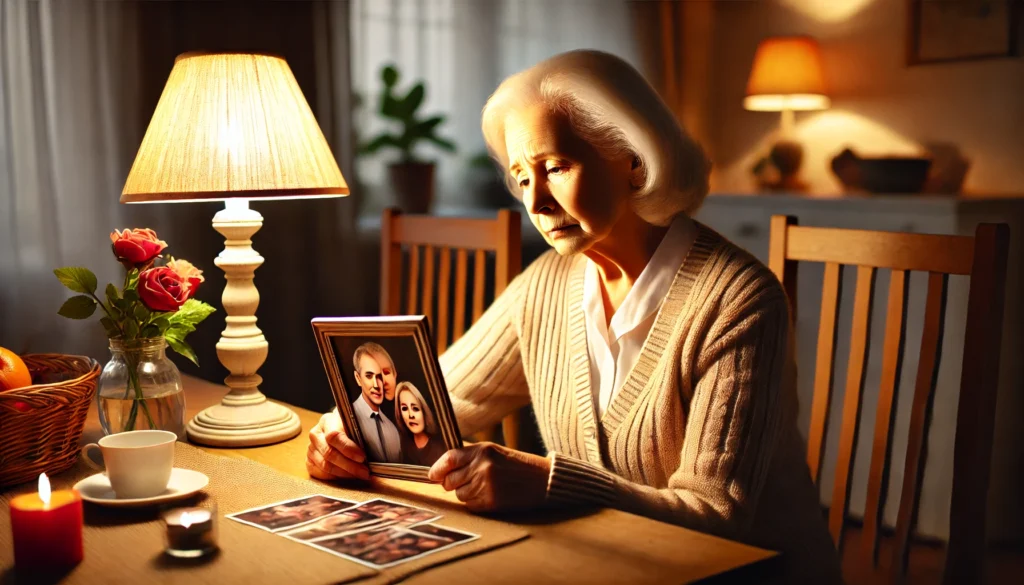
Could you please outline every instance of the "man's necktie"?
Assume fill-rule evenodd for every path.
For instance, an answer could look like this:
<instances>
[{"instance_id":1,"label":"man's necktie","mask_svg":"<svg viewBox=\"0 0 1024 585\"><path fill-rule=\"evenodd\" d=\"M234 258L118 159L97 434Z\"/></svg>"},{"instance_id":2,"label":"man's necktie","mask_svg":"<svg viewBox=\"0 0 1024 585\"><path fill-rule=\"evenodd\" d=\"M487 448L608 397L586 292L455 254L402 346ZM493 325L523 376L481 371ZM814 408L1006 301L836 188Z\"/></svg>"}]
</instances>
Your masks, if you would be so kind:
<instances>
[{"instance_id":1,"label":"man's necktie","mask_svg":"<svg viewBox=\"0 0 1024 585\"><path fill-rule=\"evenodd\" d=\"M382 424L380 414L375 412L376 413L371 413L371 417L375 420L382 453L382 454L386 460L387 456L388 456L382 428Z\"/></svg>"}]
</instances>

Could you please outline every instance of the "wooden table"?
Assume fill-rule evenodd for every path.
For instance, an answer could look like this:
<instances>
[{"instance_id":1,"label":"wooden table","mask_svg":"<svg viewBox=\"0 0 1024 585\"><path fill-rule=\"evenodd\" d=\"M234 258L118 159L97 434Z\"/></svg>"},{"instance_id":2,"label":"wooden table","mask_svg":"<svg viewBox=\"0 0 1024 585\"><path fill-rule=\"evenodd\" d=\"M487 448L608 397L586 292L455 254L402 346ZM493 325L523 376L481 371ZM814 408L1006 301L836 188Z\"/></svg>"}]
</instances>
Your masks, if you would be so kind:
<instances>
[{"instance_id":1,"label":"wooden table","mask_svg":"<svg viewBox=\"0 0 1024 585\"><path fill-rule=\"evenodd\" d=\"M752 582L771 574L777 565L776 553L612 509L603 509L583 515L517 515L513 521L529 530L530 537L512 545L431 569L408 579L409 583L448 585L465 582L510 583L634 583L690 583L706 579L710 582ZM200 447L213 454L255 460L290 475L308 479L304 464L309 431L319 419L319 413L287 405L297 413L302 423L302 433L294 439L274 445L250 448L228 448ZM364 488L369 492L384 492L421 500L426 507L436 500L458 501L454 495L433 484L373 478ZM204 408L217 403L228 390L223 386L185 375L186 417L190 418ZM83 436L83 443L97 441L102 435L94 403L90 411Z\"/></svg>"}]
</instances>

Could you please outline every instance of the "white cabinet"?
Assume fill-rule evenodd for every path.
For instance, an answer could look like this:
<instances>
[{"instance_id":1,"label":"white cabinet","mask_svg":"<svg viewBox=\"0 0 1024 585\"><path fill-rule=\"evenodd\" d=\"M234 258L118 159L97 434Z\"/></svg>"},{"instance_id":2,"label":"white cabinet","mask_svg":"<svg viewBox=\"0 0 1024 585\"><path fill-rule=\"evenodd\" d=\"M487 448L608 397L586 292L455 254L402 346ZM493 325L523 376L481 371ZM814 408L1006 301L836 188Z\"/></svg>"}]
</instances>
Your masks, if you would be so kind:
<instances>
[{"instance_id":1,"label":"white cabinet","mask_svg":"<svg viewBox=\"0 0 1024 585\"><path fill-rule=\"evenodd\" d=\"M1022 328L1020 268L1022 260L1021 237L1024 233L1024 197L977 198L918 196L851 196L832 198L779 195L711 195L695 217L767 263L770 216L777 214L797 216L800 225L927 233L972 235L978 222L1004 222L1010 224L1011 239L989 505L988 523L990 538L1003 541L1020 536L1024 513L1019 496L1024 493L1020 471L1024 462L1024 432L1020 421L1024 408L1024 369L1022 365ZM917 530L923 536L945 539L949 535L948 515L952 486L954 437L968 293L967 277L950 277L942 354L929 435ZM917 367L926 286L924 273L911 274L907 323L892 449L890 484L885 509L885 523L894 526L900 498L914 378ZM863 514L881 367L881 354L889 273L881 270L876 279L867 368L850 501L851 515ZM801 431L806 433L811 403L823 269L819 264L801 263L798 280L797 357ZM823 505L831 499L848 353L855 268L844 268L832 401L820 487Z\"/></svg>"}]
</instances>

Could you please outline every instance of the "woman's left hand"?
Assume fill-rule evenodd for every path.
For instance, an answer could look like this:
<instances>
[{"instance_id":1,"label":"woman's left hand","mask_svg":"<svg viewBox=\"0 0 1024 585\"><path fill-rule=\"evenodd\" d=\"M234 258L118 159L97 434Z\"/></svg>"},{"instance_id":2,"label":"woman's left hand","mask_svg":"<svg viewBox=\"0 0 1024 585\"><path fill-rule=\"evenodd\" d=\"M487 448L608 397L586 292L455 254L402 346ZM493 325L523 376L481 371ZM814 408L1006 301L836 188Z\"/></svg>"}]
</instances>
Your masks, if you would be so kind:
<instances>
[{"instance_id":1,"label":"woman's left hand","mask_svg":"<svg viewBox=\"0 0 1024 585\"><path fill-rule=\"evenodd\" d=\"M550 460L541 456L517 451L489 442L483 442L459 449L449 450L437 460L428 473L428 479L442 484L445 490L451 491L473 511L500 511L532 509L541 506L545 502L550 469Z\"/></svg>"}]
</instances>

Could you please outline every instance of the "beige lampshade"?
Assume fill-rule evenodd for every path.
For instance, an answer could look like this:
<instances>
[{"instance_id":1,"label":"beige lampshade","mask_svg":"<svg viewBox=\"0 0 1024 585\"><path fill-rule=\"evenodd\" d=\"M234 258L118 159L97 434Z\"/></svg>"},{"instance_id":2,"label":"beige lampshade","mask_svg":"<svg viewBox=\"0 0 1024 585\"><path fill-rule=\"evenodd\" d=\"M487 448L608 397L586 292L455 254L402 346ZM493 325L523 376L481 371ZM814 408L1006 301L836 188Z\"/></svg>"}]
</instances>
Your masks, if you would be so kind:
<instances>
[{"instance_id":1,"label":"beige lampshade","mask_svg":"<svg viewBox=\"0 0 1024 585\"><path fill-rule=\"evenodd\" d=\"M285 198L343 196L350 192L330 149L287 63L280 57L263 54L220 53L184 53L176 59L125 184L120 201L124 203L167 201L219 200L231 198Z\"/></svg>"},{"instance_id":2,"label":"beige lampshade","mask_svg":"<svg viewBox=\"0 0 1024 585\"><path fill-rule=\"evenodd\" d=\"M789 37L774 37L763 40L758 46L748 82L744 104L745 109L758 111L813 110L827 109L830 104L824 79L819 46L813 38L802 36Z\"/></svg>"}]
</instances>

